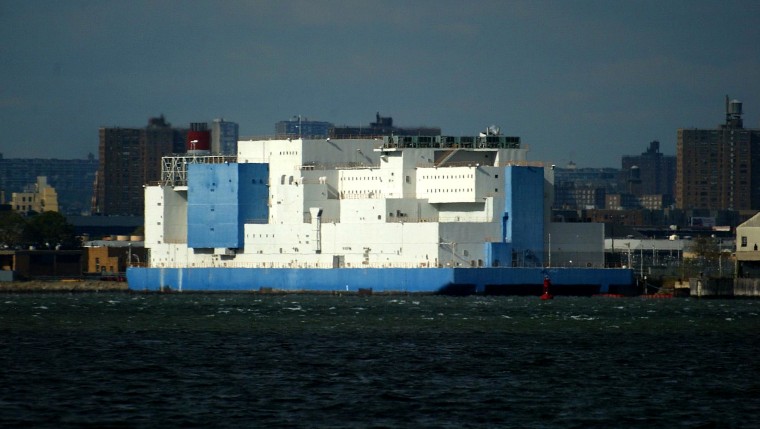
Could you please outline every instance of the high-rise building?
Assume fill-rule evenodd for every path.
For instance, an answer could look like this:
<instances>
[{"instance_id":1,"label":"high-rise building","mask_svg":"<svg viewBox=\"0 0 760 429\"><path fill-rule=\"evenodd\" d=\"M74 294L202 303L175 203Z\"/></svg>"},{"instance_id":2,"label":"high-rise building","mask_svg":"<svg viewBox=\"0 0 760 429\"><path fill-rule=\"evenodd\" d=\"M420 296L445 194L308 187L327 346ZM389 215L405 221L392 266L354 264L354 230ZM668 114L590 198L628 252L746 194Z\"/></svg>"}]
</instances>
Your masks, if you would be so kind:
<instances>
[{"instance_id":1,"label":"high-rise building","mask_svg":"<svg viewBox=\"0 0 760 429\"><path fill-rule=\"evenodd\" d=\"M187 130L175 129L162 117L151 118L145 128L100 128L99 133L99 166L96 177L91 212L104 215L125 215L142 216L144 209L144 185L160 180L162 157L174 153L185 152L185 137Z\"/></svg>"},{"instance_id":2,"label":"high-rise building","mask_svg":"<svg viewBox=\"0 0 760 429\"><path fill-rule=\"evenodd\" d=\"M286 121L280 121L275 124L275 138L325 138L329 137L342 139L376 137L383 136L441 136L441 129L437 127L400 127L394 126L392 117L383 117L377 112L376 120L368 125L352 126L336 126L329 122L313 121L301 116L296 116Z\"/></svg>"},{"instance_id":3,"label":"high-rise building","mask_svg":"<svg viewBox=\"0 0 760 429\"><path fill-rule=\"evenodd\" d=\"M111 214L136 214L144 206L139 203L140 195L139 191L144 183L142 176L142 163L140 145L140 138L141 130L134 128L100 128L99 133L99 159L100 163L94 186L93 213L106 215Z\"/></svg>"},{"instance_id":4,"label":"high-rise building","mask_svg":"<svg viewBox=\"0 0 760 429\"><path fill-rule=\"evenodd\" d=\"M605 200L607 195L621 192L617 180L620 170L612 168L579 168L572 161L565 167L555 167L554 172L554 209L579 209L604 208L606 204Z\"/></svg>"},{"instance_id":5,"label":"high-rise building","mask_svg":"<svg viewBox=\"0 0 760 429\"><path fill-rule=\"evenodd\" d=\"M298 116L294 116L290 120L280 121L275 124L275 137L283 139L286 138L325 138L329 136L333 127L332 123L321 121L314 121L304 117Z\"/></svg>"},{"instance_id":6,"label":"high-rise building","mask_svg":"<svg viewBox=\"0 0 760 429\"><path fill-rule=\"evenodd\" d=\"M140 139L140 148L142 159L143 181L140 185L140 195L143 199L142 185L159 181L161 177L161 165L162 157L167 155L185 152L185 137L188 131L184 129L175 129L167 122L163 116L149 119L148 126L141 130ZM141 211L138 215L142 215Z\"/></svg>"},{"instance_id":7,"label":"high-rise building","mask_svg":"<svg viewBox=\"0 0 760 429\"><path fill-rule=\"evenodd\" d=\"M441 135L441 129L438 127L400 127L394 126L392 117L381 117L378 111L376 115L376 121L371 123L367 126L334 126L330 133L332 137L341 138L359 138L394 135L399 136L437 136Z\"/></svg>"},{"instance_id":8,"label":"high-rise building","mask_svg":"<svg viewBox=\"0 0 760 429\"><path fill-rule=\"evenodd\" d=\"M622 156L622 172L629 175L629 181L635 166L638 168L638 178L640 181L636 189L632 190L634 195L650 195L661 194L670 197L674 194L676 167L676 156L666 156L660 152L660 141L652 141L646 151L637 156Z\"/></svg>"},{"instance_id":9,"label":"high-rise building","mask_svg":"<svg viewBox=\"0 0 760 429\"><path fill-rule=\"evenodd\" d=\"M39 176L35 184L29 184L23 192L13 193L10 204L13 210L25 214L32 212L42 213L46 211L59 212L57 193L55 189L49 185L45 176Z\"/></svg>"},{"instance_id":10,"label":"high-rise building","mask_svg":"<svg viewBox=\"0 0 760 429\"><path fill-rule=\"evenodd\" d=\"M98 166L98 160L91 154L85 159L53 159L31 158L4 158L0 153L0 188L8 199L13 193L24 192L28 185L36 182L37 177L43 176L47 177L47 183L56 190L58 199L58 211L65 215L77 215L90 212L91 206L92 188Z\"/></svg>"},{"instance_id":11,"label":"high-rise building","mask_svg":"<svg viewBox=\"0 0 760 429\"><path fill-rule=\"evenodd\" d=\"M676 207L680 209L743 210L760 210L760 129L744 129L742 117L742 103L737 100L730 101L726 96L726 122L715 129L678 129L677 137Z\"/></svg>"},{"instance_id":12,"label":"high-rise building","mask_svg":"<svg viewBox=\"0 0 760 429\"><path fill-rule=\"evenodd\" d=\"M214 119L211 124L211 154L228 155L237 155L237 144L239 136L239 128L238 123L226 121L223 119Z\"/></svg>"}]
</instances>

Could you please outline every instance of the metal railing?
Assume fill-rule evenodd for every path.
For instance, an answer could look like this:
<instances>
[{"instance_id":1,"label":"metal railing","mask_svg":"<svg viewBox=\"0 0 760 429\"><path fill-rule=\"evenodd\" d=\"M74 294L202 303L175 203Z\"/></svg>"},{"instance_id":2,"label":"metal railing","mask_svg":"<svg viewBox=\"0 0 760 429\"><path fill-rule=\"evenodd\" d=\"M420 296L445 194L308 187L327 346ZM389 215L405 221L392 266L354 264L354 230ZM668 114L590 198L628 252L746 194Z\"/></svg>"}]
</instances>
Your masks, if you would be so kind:
<instances>
[{"instance_id":1,"label":"metal railing","mask_svg":"<svg viewBox=\"0 0 760 429\"><path fill-rule=\"evenodd\" d=\"M162 162L161 179L160 184L167 186L187 186L187 166L191 164L212 164L233 163L237 162L237 156L219 155L200 155L176 154L175 155L162 157Z\"/></svg>"},{"instance_id":2,"label":"metal railing","mask_svg":"<svg viewBox=\"0 0 760 429\"><path fill-rule=\"evenodd\" d=\"M418 163L415 165L419 168L434 168L441 169L451 167L465 167L476 168L481 166L490 167L522 166L537 167L544 167L545 163L538 161L527 161L511 160L497 163L486 163L478 161L470 161L446 162L442 164L430 163Z\"/></svg>"},{"instance_id":3,"label":"metal railing","mask_svg":"<svg viewBox=\"0 0 760 429\"><path fill-rule=\"evenodd\" d=\"M423 148L466 149L520 149L520 138L507 136L383 136L383 149Z\"/></svg>"},{"instance_id":4,"label":"metal railing","mask_svg":"<svg viewBox=\"0 0 760 429\"><path fill-rule=\"evenodd\" d=\"M411 263L407 262L391 263L374 263L370 262L344 263L338 266L331 262L313 262L309 263L303 262L240 262L220 260L200 263L196 262L188 264L182 263L161 262L151 264L151 268L272 268L281 269L285 268L316 269L353 268L371 268L375 269L384 268L436 268L443 267L443 265L438 265L428 262Z\"/></svg>"}]
</instances>

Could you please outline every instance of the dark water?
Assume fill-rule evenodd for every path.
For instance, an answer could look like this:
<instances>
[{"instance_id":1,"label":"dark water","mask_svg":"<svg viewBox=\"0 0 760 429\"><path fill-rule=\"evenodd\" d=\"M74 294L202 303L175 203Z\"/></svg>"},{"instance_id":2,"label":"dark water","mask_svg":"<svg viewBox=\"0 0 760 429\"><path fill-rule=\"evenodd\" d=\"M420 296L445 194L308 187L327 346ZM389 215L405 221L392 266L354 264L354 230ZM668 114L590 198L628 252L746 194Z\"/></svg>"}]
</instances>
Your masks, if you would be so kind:
<instances>
[{"instance_id":1,"label":"dark water","mask_svg":"<svg viewBox=\"0 0 760 429\"><path fill-rule=\"evenodd\" d=\"M658 300L560 297L548 303L528 297L354 296L219 294L144 295L140 294L0 294L0 427L474 427L565 428L574 427L760 428L760 300Z\"/></svg>"}]
</instances>

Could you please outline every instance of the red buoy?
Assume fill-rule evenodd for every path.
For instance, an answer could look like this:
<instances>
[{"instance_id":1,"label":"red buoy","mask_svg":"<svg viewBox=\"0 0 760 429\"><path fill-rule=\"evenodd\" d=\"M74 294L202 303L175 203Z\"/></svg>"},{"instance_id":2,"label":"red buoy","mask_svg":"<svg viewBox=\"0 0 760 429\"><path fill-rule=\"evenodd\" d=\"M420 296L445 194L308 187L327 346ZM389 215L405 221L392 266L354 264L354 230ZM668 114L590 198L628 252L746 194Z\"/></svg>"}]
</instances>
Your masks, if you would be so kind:
<instances>
[{"instance_id":1,"label":"red buoy","mask_svg":"<svg viewBox=\"0 0 760 429\"><path fill-rule=\"evenodd\" d=\"M550 292L550 291L551 282L548 276L545 276L543 284L543 293L540 298L542 299L540 300L548 300L553 299L553 295Z\"/></svg>"}]
</instances>

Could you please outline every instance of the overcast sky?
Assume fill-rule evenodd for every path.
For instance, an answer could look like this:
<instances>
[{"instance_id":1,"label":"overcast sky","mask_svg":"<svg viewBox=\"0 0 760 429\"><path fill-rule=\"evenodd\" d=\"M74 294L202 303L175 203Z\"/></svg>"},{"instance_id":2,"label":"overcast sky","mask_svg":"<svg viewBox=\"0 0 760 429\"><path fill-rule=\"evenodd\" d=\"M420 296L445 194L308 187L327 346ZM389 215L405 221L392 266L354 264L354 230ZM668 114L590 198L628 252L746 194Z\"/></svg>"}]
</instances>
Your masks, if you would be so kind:
<instances>
[{"instance_id":1,"label":"overcast sky","mask_svg":"<svg viewBox=\"0 0 760 429\"><path fill-rule=\"evenodd\" d=\"M29 157L85 158L89 152L97 155L99 126L143 127L149 118L162 114L176 127L221 117L239 123L241 136L273 134L275 122L297 115L344 125L369 124L378 111L399 126L438 126L448 135L473 135L494 123L530 147L529 159L563 165L572 160L580 166L620 168L620 156L641 154L652 140L660 140L663 153L674 155L677 128L714 127L724 120L724 95L744 101L745 127L760 128L760 1L702 0L502 1L244 1L72 0L60 1L0 0L0 150L6 158Z\"/></svg>"}]
</instances>

